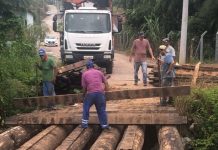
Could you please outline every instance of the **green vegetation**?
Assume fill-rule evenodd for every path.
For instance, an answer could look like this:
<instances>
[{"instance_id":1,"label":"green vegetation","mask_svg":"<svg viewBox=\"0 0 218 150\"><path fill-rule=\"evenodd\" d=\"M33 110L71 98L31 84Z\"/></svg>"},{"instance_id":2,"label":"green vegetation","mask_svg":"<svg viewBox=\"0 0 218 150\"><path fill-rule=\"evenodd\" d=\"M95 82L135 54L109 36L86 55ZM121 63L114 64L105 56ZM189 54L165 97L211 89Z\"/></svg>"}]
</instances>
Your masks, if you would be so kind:
<instances>
[{"instance_id":1,"label":"green vegetation","mask_svg":"<svg viewBox=\"0 0 218 150\"><path fill-rule=\"evenodd\" d=\"M37 46L37 41L42 37L44 32L40 22L36 22L33 26L27 27L23 18L17 15L17 12L21 12L24 10L29 10L33 13L34 17L39 18L40 13L34 13L41 9L41 4L42 0L6 0L0 0L0 5L1 9L0 14L0 73L0 124L1 126L1 121L5 115L9 115L15 112L11 105L11 101L16 97L21 97L36 96L36 75L35 62L38 61L37 52L36 50ZM34 8L34 10L31 9Z\"/></svg>"},{"instance_id":2,"label":"green vegetation","mask_svg":"<svg viewBox=\"0 0 218 150\"><path fill-rule=\"evenodd\" d=\"M116 8L123 8L125 15L126 20L122 34L122 40L123 44L120 49L128 49L131 45L131 38L137 35L138 31L145 31L147 38L151 41L153 49L156 50L161 41L162 38L168 36L172 39L172 44L177 51L178 56L178 43L180 36L181 25L182 15L182 0L177 1L173 0L113 0L114 4ZM202 33L207 30L209 32L205 35L204 42L204 58L210 60L214 59L215 45L215 38L218 27L218 16L217 18L218 10L218 0L189 0L189 13L188 36L187 55L198 57L200 51L195 51L198 45L199 40ZM193 53L191 54L189 53L192 46ZM128 40L125 39L128 38Z\"/></svg>"},{"instance_id":3,"label":"green vegetation","mask_svg":"<svg viewBox=\"0 0 218 150\"><path fill-rule=\"evenodd\" d=\"M216 86L217 87L201 88L193 89L191 95L187 97L178 98L175 102L175 106L179 109L181 113L183 113L187 115L190 121L191 122L189 123L194 125L194 127L191 131L193 140L191 144L195 148L193 149L206 150L213 150L217 149L218 145L218 139L217 141L218 135L218 87Z\"/></svg>"}]
</instances>

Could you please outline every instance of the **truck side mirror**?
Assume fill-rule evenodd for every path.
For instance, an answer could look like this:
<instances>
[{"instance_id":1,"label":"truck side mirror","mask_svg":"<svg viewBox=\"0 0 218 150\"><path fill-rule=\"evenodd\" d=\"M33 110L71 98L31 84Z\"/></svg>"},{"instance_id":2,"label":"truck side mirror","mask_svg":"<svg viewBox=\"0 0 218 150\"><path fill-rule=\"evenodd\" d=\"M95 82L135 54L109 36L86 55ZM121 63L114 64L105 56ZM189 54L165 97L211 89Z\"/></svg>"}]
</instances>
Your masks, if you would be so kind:
<instances>
[{"instance_id":1,"label":"truck side mirror","mask_svg":"<svg viewBox=\"0 0 218 150\"><path fill-rule=\"evenodd\" d=\"M122 18L121 17L117 15L113 15L112 19L113 17L113 33L117 33L121 32L122 28Z\"/></svg>"}]
</instances>

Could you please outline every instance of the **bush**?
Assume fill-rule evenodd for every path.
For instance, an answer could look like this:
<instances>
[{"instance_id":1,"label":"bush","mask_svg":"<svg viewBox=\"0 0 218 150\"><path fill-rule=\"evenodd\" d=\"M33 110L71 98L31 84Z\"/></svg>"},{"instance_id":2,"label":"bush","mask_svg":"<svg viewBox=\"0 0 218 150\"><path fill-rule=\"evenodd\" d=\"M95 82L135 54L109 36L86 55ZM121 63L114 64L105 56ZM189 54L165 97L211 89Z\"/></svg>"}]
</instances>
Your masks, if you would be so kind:
<instances>
[{"instance_id":1,"label":"bush","mask_svg":"<svg viewBox=\"0 0 218 150\"><path fill-rule=\"evenodd\" d=\"M187 116L188 115L189 120L192 120L196 125L196 126L193 131L194 140L193 140L192 144L195 149L209 150L213 150L217 149L218 145L218 93L218 87L210 87L208 88L198 89L194 89L192 92L191 96L186 97L184 101L180 98L175 101L175 103L176 107L180 109L184 114L185 111Z\"/></svg>"}]
</instances>

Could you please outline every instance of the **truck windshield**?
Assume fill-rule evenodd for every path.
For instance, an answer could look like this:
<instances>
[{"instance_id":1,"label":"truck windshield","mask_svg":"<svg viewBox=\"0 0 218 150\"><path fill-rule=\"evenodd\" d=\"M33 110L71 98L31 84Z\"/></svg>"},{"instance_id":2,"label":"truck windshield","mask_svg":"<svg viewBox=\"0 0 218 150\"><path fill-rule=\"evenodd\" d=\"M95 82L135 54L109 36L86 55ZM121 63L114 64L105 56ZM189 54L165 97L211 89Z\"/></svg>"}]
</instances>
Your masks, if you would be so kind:
<instances>
[{"instance_id":1,"label":"truck windshield","mask_svg":"<svg viewBox=\"0 0 218 150\"><path fill-rule=\"evenodd\" d=\"M106 33L110 32L111 29L110 18L109 14L105 14L89 13L81 13L83 14L75 13L68 13L67 15L66 13L65 24L65 28L66 32L79 33Z\"/></svg>"}]
</instances>

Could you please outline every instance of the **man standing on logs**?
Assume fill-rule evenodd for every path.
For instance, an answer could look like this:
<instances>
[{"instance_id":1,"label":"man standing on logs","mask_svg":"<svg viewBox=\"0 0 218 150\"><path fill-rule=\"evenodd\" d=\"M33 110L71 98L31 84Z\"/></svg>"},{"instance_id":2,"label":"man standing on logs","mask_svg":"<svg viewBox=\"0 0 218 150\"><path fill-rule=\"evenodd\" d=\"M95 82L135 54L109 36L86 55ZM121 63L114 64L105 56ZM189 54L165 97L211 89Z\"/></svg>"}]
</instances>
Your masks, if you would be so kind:
<instances>
[{"instance_id":1,"label":"man standing on logs","mask_svg":"<svg viewBox=\"0 0 218 150\"><path fill-rule=\"evenodd\" d=\"M109 126L107 120L106 103L105 94L105 90L108 90L109 85L108 84L107 80L102 72L94 68L94 64L93 61L89 60L88 60L86 64L87 71L85 71L82 75L82 84L84 96L83 109L82 125L81 126L82 128L86 128L88 127L89 115L89 111L90 107L94 104L96 108L100 124L102 129L109 129Z\"/></svg>"},{"instance_id":2,"label":"man standing on logs","mask_svg":"<svg viewBox=\"0 0 218 150\"><path fill-rule=\"evenodd\" d=\"M166 47L165 45L161 45L159 48L160 52L160 58L158 58L158 60L161 64L161 74L160 74L162 82L162 86L173 86L173 80L175 77L174 63L174 59L171 53L166 52ZM162 97L160 101L161 105L163 105L163 106L167 104L167 101L169 104L170 100L169 97Z\"/></svg>"},{"instance_id":3,"label":"man standing on logs","mask_svg":"<svg viewBox=\"0 0 218 150\"><path fill-rule=\"evenodd\" d=\"M147 60L146 56L146 52L148 49L152 59L153 60L155 59L153 55L152 49L151 49L149 41L146 39L144 39L144 33L142 32L139 33L139 38L135 40L134 41L132 47L132 51L130 56L129 59L130 63L132 61L132 57L134 57L134 85L138 85L138 71L141 65L141 67L143 75L143 80L144 86L147 86L147 64L146 60Z\"/></svg>"}]
</instances>

